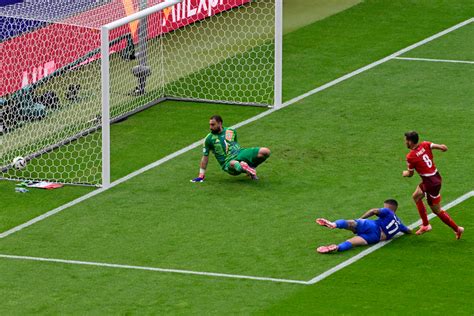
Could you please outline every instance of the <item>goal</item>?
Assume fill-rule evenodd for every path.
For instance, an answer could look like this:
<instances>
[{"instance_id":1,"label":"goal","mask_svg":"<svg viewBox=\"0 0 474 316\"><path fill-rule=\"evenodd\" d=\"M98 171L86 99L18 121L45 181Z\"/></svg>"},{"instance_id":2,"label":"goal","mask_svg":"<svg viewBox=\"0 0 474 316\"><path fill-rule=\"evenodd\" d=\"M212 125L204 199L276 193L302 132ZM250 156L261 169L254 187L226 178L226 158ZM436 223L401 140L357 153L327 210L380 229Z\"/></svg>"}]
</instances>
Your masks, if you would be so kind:
<instances>
[{"instance_id":1,"label":"goal","mask_svg":"<svg viewBox=\"0 0 474 316\"><path fill-rule=\"evenodd\" d=\"M279 107L281 103L282 0L79 0L75 1L59 1L53 6L47 1L13 1L9 4L0 6L0 156L1 178L12 180L41 180L82 185L109 186L111 181L110 146L110 125L147 108L167 100L237 104L242 105ZM18 156L24 157L28 163L24 169L16 170L11 162Z\"/></svg>"}]
</instances>

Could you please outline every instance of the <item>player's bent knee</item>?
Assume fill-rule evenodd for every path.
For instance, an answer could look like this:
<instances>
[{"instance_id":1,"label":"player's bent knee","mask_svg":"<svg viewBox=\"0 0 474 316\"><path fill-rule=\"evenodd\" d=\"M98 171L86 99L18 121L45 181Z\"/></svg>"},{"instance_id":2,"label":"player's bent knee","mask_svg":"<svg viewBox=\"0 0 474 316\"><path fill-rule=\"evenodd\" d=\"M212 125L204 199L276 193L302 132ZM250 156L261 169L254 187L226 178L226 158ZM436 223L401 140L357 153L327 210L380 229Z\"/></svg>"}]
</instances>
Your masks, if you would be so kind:
<instances>
[{"instance_id":1,"label":"player's bent knee","mask_svg":"<svg viewBox=\"0 0 474 316\"><path fill-rule=\"evenodd\" d=\"M439 206L441 202L441 197L439 194L439 196L435 198L431 198L431 196L428 200L428 204L431 206Z\"/></svg>"},{"instance_id":2,"label":"player's bent knee","mask_svg":"<svg viewBox=\"0 0 474 316\"><path fill-rule=\"evenodd\" d=\"M438 215L440 212L440 210L438 209L431 208L432 212L436 215Z\"/></svg>"},{"instance_id":3,"label":"player's bent knee","mask_svg":"<svg viewBox=\"0 0 474 316\"><path fill-rule=\"evenodd\" d=\"M354 247L360 246L364 246L369 244L365 239L359 236L356 236L349 239L348 240L352 245Z\"/></svg>"},{"instance_id":4,"label":"player's bent knee","mask_svg":"<svg viewBox=\"0 0 474 316\"><path fill-rule=\"evenodd\" d=\"M354 220L348 220L347 222L348 228L353 229L355 229L357 226L357 222Z\"/></svg>"},{"instance_id":5,"label":"player's bent knee","mask_svg":"<svg viewBox=\"0 0 474 316\"><path fill-rule=\"evenodd\" d=\"M433 213L435 213L437 215L441 210L441 208L440 204L435 204L429 201L428 204Z\"/></svg>"},{"instance_id":6,"label":"player's bent knee","mask_svg":"<svg viewBox=\"0 0 474 316\"><path fill-rule=\"evenodd\" d=\"M416 193L415 191L412 195L413 200L416 202L417 202L423 198L424 194L422 192L420 195L420 193L416 191Z\"/></svg>"}]
</instances>

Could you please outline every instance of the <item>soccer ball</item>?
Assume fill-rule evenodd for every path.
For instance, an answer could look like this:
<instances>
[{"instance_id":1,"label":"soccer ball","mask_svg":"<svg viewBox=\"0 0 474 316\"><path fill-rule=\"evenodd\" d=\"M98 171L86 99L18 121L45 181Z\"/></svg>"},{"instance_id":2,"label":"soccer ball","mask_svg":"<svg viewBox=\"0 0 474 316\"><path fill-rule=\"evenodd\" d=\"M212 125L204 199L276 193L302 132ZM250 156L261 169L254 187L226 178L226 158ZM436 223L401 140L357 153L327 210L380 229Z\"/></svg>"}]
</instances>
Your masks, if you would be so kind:
<instances>
[{"instance_id":1,"label":"soccer ball","mask_svg":"<svg viewBox=\"0 0 474 316\"><path fill-rule=\"evenodd\" d=\"M26 167L27 162L26 161L23 157L17 157L13 159L13 167L18 170L20 170Z\"/></svg>"}]
</instances>

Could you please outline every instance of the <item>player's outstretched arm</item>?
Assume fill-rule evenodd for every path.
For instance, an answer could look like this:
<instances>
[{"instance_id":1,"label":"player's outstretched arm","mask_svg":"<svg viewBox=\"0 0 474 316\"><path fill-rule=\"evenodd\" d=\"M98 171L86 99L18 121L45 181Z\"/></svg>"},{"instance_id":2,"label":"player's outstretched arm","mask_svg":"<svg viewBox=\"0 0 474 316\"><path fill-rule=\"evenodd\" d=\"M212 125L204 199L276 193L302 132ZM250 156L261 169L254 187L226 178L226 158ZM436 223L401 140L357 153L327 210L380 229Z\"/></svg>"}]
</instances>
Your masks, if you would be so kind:
<instances>
[{"instance_id":1,"label":"player's outstretched arm","mask_svg":"<svg viewBox=\"0 0 474 316\"><path fill-rule=\"evenodd\" d=\"M371 209L366 212L359 218L364 219L365 219L375 215L377 215L381 212L380 211L378 208L374 208L372 209Z\"/></svg>"},{"instance_id":2,"label":"player's outstretched arm","mask_svg":"<svg viewBox=\"0 0 474 316\"><path fill-rule=\"evenodd\" d=\"M195 178L189 181L193 182L203 182L205 177L205 174L208 163L209 157L207 156L202 156L202 158L200 164L200 169L198 177Z\"/></svg>"},{"instance_id":3,"label":"player's outstretched arm","mask_svg":"<svg viewBox=\"0 0 474 316\"><path fill-rule=\"evenodd\" d=\"M402 172L402 176L405 177L412 177L414 174L414 170L405 170Z\"/></svg>"},{"instance_id":4,"label":"player's outstretched arm","mask_svg":"<svg viewBox=\"0 0 474 316\"><path fill-rule=\"evenodd\" d=\"M442 144L438 144L432 143L431 146L432 149L435 149L440 150L444 152L448 150L448 147L446 145Z\"/></svg>"},{"instance_id":5,"label":"player's outstretched arm","mask_svg":"<svg viewBox=\"0 0 474 316\"><path fill-rule=\"evenodd\" d=\"M404 233L405 234L412 234L412 230L404 225L402 224L400 224L400 231Z\"/></svg>"}]
</instances>

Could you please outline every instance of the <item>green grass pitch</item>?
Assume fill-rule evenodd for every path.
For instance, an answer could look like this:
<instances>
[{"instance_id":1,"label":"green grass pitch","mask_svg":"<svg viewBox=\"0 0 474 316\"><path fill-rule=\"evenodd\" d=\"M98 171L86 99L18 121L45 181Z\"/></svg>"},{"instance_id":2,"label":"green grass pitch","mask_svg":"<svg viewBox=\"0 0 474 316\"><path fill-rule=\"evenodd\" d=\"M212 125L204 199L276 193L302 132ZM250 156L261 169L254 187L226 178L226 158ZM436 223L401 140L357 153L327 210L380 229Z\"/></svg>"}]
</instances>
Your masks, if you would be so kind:
<instances>
[{"instance_id":1,"label":"green grass pitch","mask_svg":"<svg viewBox=\"0 0 474 316\"><path fill-rule=\"evenodd\" d=\"M406 225L419 219L410 195L420 179L401 177L406 151L403 139L404 131L415 129L426 139L449 146L447 153L435 152L436 163L444 179L442 195L445 204L474 189L473 85L474 71L473 65L399 60L391 60L385 63L239 129L239 141L244 146L266 146L272 149L272 158L257 169L262 180L253 183L244 177L231 177L223 173L211 157L206 182L192 185L189 180L197 174L201 150L195 149L58 214L0 240L0 254L72 260L255 276L307 281L359 253L362 249L326 256L316 254L314 250L318 245L341 241L350 236L347 232L327 230L314 224L315 217L356 218L366 209L379 206L385 198L396 198L400 204L399 215ZM474 311L472 283L474 197L448 210L452 217L467 229L463 239L456 241L451 230L436 218L432 220L433 231L422 236L402 237L314 285L307 285L236 279L0 258L0 313L5 314L285 314L399 315L403 314L472 315ZM339 13L286 34L284 38L284 99L288 100L474 16L474 5L469 1L372 1L363 2ZM266 109L220 105L165 102L112 127L112 172L115 180L206 136L209 115L220 113L228 126L258 114ZM49 192L33 191L26 194L14 194L14 183L3 181L0 185L0 233L94 190L86 187L67 187ZM407 53L402 56L474 61L474 27L473 23Z\"/></svg>"}]
</instances>

